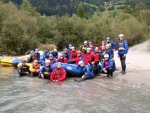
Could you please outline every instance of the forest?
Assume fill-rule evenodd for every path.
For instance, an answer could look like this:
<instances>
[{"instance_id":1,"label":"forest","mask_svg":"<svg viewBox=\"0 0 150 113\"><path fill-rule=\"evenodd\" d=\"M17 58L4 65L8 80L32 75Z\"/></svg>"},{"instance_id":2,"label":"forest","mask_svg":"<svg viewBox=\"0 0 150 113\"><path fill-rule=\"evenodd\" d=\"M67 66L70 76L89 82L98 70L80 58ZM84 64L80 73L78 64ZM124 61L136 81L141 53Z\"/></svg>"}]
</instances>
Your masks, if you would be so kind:
<instances>
[{"instance_id":1,"label":"forest","mask_svg":"<svg viewBox=\"0 0 150 113\"><path fill-rule=\"evenodd\" d=\"M17 5L12 2L7 3L3 1L0 2L0 53L7 52L10 54L17 54L15 55L23 54L27 51L39 47L41 50L40 45L46 45L53 44L57 46L59 50L61 50L66 47L68 47L69 42L75 46L75 47L79 47L83 42L85 40L92 41L96 46L100 45L101 41L102 40L109 36L116 42L118 42L118 34L122 33L125 35L125 39L128 41L130 46L141 42L145 40L150 39L150 12L149 7L146 3L140 2L136 3L134 7L128 6L121 10L117 10L113 16L111 15L109 11L101 11L103 12L95 11L90 17L86 18L86 13L82 4L79 4L76 9L76 12L71 15L67 14L63 14L62 16L54 15L50 16L44 15L37 11L36 7L27 0L23 0L18 7Z\"/></svg>"}]
</instances>

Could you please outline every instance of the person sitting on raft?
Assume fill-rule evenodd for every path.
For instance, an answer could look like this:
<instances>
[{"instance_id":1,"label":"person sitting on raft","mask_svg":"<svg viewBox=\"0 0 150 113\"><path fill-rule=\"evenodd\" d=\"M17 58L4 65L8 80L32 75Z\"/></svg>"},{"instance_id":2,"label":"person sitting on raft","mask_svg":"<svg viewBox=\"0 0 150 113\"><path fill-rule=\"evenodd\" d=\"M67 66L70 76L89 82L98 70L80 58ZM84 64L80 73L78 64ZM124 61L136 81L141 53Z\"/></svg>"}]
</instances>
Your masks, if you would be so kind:
<instances>
[{"instance_id":1,"label":"person sitting on raft","mask_svg":"<svg viewBox=\"0 0 150 113\"><path fill-rule=\"evenodd\" d=\"M38 52L39 50L37 47L35 50L34 56L35 54L35 60L41 61L40 60L40 53Z\"/></svg>"},{"instance_id":2,"label":"person sitting on raft","mask_svg":"<svg viewBox=\"0 0 150 113\"><path fill-rule=\"evenodd\" d=\"M55 50L52 52L53 57L56 59L58 58L58 54L57 49L53 49Z\"/></svg>"},{"instance_id":3,"label":"person sitting on raft","mask_svg":"<svg viewBox=\"0 0 150 113\"><path fill-rule=\"evenodd\" d=\"M89 46L87 41L84 41L84 45L80 46L80 50L81 52L86 51Z\"/></svg>"},{"instance_id":4,"label":"person sitting on raft","mask_svg":"<svg viewBox=\"0 0 150 113\"><path fill-rule=\"evenodd\" d=\"M55 58L54 58L52 54L49 55L50 65L51 65L57 62Z\"/></svg>"},{"instance_id":5,"label":"person sitting on raft","mask_svg":"<svg viewBox=\"0 0 150 113\"><path fill-rule=\"evenodd\" d=\"M77 58L75 59L76 63L77 66L80 60L81 61L85 62L86 65L88 62L87 57L86 59L85 55L82 55L81 51L77 51Z\"/></svg>"},{"instance_id":6,"label":"person sitting on raft","mask_svg":"<svg viewBox=\"0 0 150 113\"><path fill-rule=\"evenodd\" d=\"M66 63L67 63L67 59L68 58L64 57L64 54L60 54L59 59L58 57L57 62Z\"/></svg>"},{"instance_id":7,"label":"person sitting on raft","mask_svg":"<svg viewBox=\"0 0 150 113\"><path fill-rule=\"evenodd\" d=\"M89 65L87 64L86 66L85 63L83 61L79 61L78 66L82 68L84 72L84 75L82 75L82 79L80 80L73 79L77 82L79 82L89 79L93 79L95 76L93 72L92 71L92 67Z\"/></svg>"},{"instance_id":8,"label":"person sitting on raft","mask_svg":"<svg viewBox=\"0 0 150 113\"><path fill-rule=\"evenodd\" d=\"M46 49L43 54L44 54L43 57L43 59L48 59L49 58L50 50L51 49Z\"/></svg>"},{"instance_id":9,"label":"person sitting on raft","mask_svg":"<svg viewBox=\"0 0 150 113\"><path fill-rule=\"evenodd\" d=\"M62 64L60 63L58 63L57 66L52 72L50 76L50 80L53 81L64 81L66 78L66 71L62 68Z\"/></svg>"},{"instance_id":10,"label":"person sitting on raft","mask_svg":"<svg viewBox=\"0 0 150 113\"><path fill-rule=\"evenodd\" d=\"M28 59L27 58L27 62L31 62L30 63L34 61L35 59L35 54L33 50L31 50L30 53L30 55Z\"/></svg>"},{"instance_id":11,"label":"person sitting on raft","mask_svg":"<svg viewBox=\"0 0 150 113\"><path fill-rule=\"evenodd\" d=\"M30 70L32 78L34 76L38 76L39 75L40 67L40 63L39 65L38 60L34 60L33 64L32 65L31 67L30 65Z\"/></svg>"},{"instance_id":12,"label":"person sitting on raft","mask_svg":"<svg viewBox=\"0 0 150 113\"><path fill-rule=\"evenodd\" d=\"M70 60L68 63L75 64L75 60L77 57L77 53L75 49L75 47L71 47L72 53L71 51Z\"/></svg>"},{"instance_id":13,"label":"person sitting on raft","mask_svg":"<svg viewBox=\"0 0 150 113\"><path fill-rule=\"evenodd\" d=\"M18 67L18 71L19 77L23 76L24 75L28 75L30 73L29 68L29 67L30 66L26 65L26 61L24 60L22 60L22 63L20 67Z\"/></svg>"},{"instance_id":14,"label":"person sitting on raft","mask_svg":"<svg viewBox=\"0 0 150 113\"><path fill-rule=\"evenodd\" d=\"M65 58L67 58L68 61L69 58L68 50L69 49L65 48L63 53Z\"/></svg>"},{"instance_id":15,"label":"person sitting on raft","mask_svg":"<svg viewBox=\"0 0 150 113\"><path fill-rule=\"evenodd\" d=\"M107 77L112 78L113 78L113 72L115 71L114 66L114 61L111 59L109 59L109 55L107 54L105 54L104 57L104 61L103 61L101 66L102 72L102 73L106 73L107 75Z\"/></svg>"},{"instance_id":16,"label":"person sitting on raft","mask_svg":"<svg viewBox=\"0 0 150 113\"><path fill-rule=\"evenodd\" d=\"M48 60L45 61L45 66L43 66L40 70L39 74L39 78L45 78L50 79L51 68L50 61Z\"/></svg>"}]
</instances>

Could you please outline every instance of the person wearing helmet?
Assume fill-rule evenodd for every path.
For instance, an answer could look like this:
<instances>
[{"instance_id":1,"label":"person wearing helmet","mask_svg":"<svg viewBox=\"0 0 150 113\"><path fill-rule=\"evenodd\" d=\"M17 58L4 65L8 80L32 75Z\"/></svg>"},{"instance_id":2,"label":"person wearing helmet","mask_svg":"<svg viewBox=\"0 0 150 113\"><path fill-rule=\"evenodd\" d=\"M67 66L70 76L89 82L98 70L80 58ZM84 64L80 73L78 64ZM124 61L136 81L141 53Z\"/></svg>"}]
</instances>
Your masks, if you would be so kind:
<instances>
[{"instance_id":1,"label":"person wearing helmet","mask_svg":"<svg viewBox=\"0 0 150 113\"><path fill-rule=\"evenodd\" d=\"M34 61L36 58L35 57L35 53L32 49L30 52L29 59L28 57L27 62L31 62L30 63Z\"/></svg>"},{"instance_id":2,"label":"person wearing helmet","mask_svg":"<svg viewBox=\"0 0 150 113\"><path fill-rule=\"evenodd\" d=\"M97 62L98 58L96 56L92 51L91 53L91 48L87 48L87 54L86 52L85 56L87 59L89 64L95 64L93 63Z\"/></svg>"},{"instance_id":3,"label":"person wearing helmet","mask_svg":"<svg viewBox=\"0 0 150 113\"><path fill-rule=\"evenodd\" d=\"M58 58L58 54L57 49L53 49L55 50L52 52L53 57L57 59Z\"/></svg>"},{"instance_id":4,"label":"person wearing helmet","mask_svg":"<svg viewBox=\"0 0 150 113\"><path fill-rule=\"evenodd\" d=\"M52 72L50 76L50 80L53 81L64 81L66 78L66 71L62 68L62 64L60 63L58 63L57 66Z\"/></svg>"},{"instance_id":5,"label":"person wearing helmet","mask_svg":"<svg viewBox=\"0 0 150 113\"><path fill-rule=\"evenodd\" d=\"M95 76L93 72L92 71L92 67L89 65L84 65L86 64L82 61L79 61L78 66L82 68L84 72L84 76L83 74L81 80L78 80L74 79L74 81L79 82L89 79L93 79Z\"/></svg>"},{"instance_id":6,"label":"person wearing helmet","mask_svg":"<svg viewBox=\"0 0 150 113\"><path fill-rule=\"evenodd\" d=\"M102 71L102 73L106 73L107 75L107 77L112 78L113 78L113 73L115 70L114 65L114 61L111 59L109 59L109 55L107 54L105 54L104 57L105 58L103 62L102 63L101 67Z\"/></svg>"},{"instance_id":7,"label":"person wearing helmet","mask_svg":"<svg viewBox=\"0 0 150 113\"><path fill-rule=\"evenodd\" d=\"M45 66L43 66L40 70L39 74L39 78L42 78L45 79L43 78L50 79L50 74L52 70L51 69L50 61L48 60L45 61Z\"/></svg>"},{"instance_id":8,"label":"person wearing helmet","mask_svg":"<svg viewBox=\"0 0 150 113\"><path fill-rule=\"evenodd\" d=\"M69 49L65 48L63 53L65 58L67 58L68 61L69 58L68 50Z\"/></svg>"},{"instance_id":9,"label":"person wearing helmet","mask_svg":"<svg viewBox=\"0 0 150 113\"><path fill-rule=\"evenodd\" d=\"M105 51L106 47L104 46L106 45L102 46L101 50L99 51L100 53L100 62L102 63L104 59L104 55L106 54Z\"/></svg>"},{"instance_id":10,"label":"person wearing helmet","mask_svg":"<svg viewBox=\"0 0 150 113\"><path fill-rule=\"evenodd\" d=\"M75 59L76 63L77 66L78 64L78 62L81 61L85 62L86 65L88 62L88 61L84 55L82 55L81 51L77 51L77 58Z\"/></svg>"},{"instance_id":11,"label":"person wearing helmet","mask_svg":"<svg viewBox=\"0 0 150 113\"><path fill-rule=\"evenodd\" d=\"M70 58L70 57L72 50L71 48L73 47L72 44L69 44L68 51L67 49L68 57L68 61Z\"/></svg>"},{"instance_id":12,"label":"person wearing helmet","mask_svg":"<svg viewBox=\"0 0 150 113\"><path fill-rule=\"evenodd\" d=\"M36 60L40 61L40 53L38 52L39 50L37 47L35 50L35 55L34 53L35 57L35 61Z\"/></svg>"},{"instance_id":13,"label":"person wearing helmet","mask_svg":"<svg viewBox=\"0 0 150 113\"><path fill-rule=\"evenodd\" d=\"M110 45L110 48L115 50L116 48L116 43L115 43L112 41L111 41L110 37L106 37L106 40L105 45L108 44Z\"/></svg>"},{"instance_id":14,"label":"person wearing helmet","mask_svg":"<svg viewBox=\"0 0 150 113\"><path fill-rule=\"evenodd\" d=\"M68 62L66 57L64 57L64 54L60 54L59 59L58 57L57 62L66 63Z\"/></svg>"},{"instance_id":15,"label":"person wearing helmet","mask_svg":"<svg viewBox=\"0 0 150 113\"><path fill-rule=\"evenodd\" d=\"M77 57L77 53L75 49L75 47L71 47L72 52L71 52L70 56L70 60L69 63L74 64L75 64L75 60Z\"/></svg>"},{"instance_id":16,"label":"person wearing helmet","mask_svg":"<svg viewBox=\"0 0 150 113\"><path fill-rule=\"evenodd\" d=\"M89 48L91 48L91 52L94 52L95 50L95 48L92 42L90 40L89 44Z\"/></svg>"},{"instance_id":17,"label":"person wearing helmet","mask_svg":"<svg viewBox=\"0 0 150 113\"><path fill-rule=\"evenodd\" d=\"M40 63L39 65L38 60L34 60L32 66L30 66L30 70L32 78L34 76L38 76L39 75L40 67Z\"/></svg>"},{"instance_id":18,"label":"person wearing helmet","mask_svg":"<svg viewBox=\"0 0 150 113\"><path fill-rule=\"evenodd\" d=\"M118 56L120 59L121 63L122 71L121 70L122 75L126 74L126 65L125 61L126 59L126 55L128 52L128 44L126 40L124 40L124 36L125 35L121 34L117 37L119 37L118 50Z\"/></svg>"},{"instance_id":19,"label":"person wearing helmet","mask_svg":"<svg viewBox=\"0 0 150 113\"><path fill-rule=\"evenodd\" d=\"M55 58L54 59L53 54L49 54L50 65L51 65L57 62Z\"/></svg>"},{"instance_id":20,"label":"person wearing helmet","mask_svg":"<svg viewBox=\"0 0 150 113\"><path fill-rule=\"evenodd\" d=\"M29 75L30 71L29 72L29 67L30 66L26 65L26 61L24 60L22 60L20 68L19 66L17 70L20 78L21 76L25 75Z\"/></svg>"},{"instance_id":21,"label":"person wearing helmet","mask_svg":"<svg viewBox=\"0 0 150 113\"><path fill-rule=\"evenodd\" d=\"M111 49L110 44L106 44L105 49L106 47L105 52L105 54L108 54L110 59L114 59L114 52L112 48Z\"/></svg>"},{"instance_id":22,"label":"person wearing helmet","mask_svg":"<svg viewBox=\"0 0 150 113\"><path fill-rule=\"evenodd\" d=\"M89 46L87 41L84 41L84 45L80 46L80 50L81 52L86 51L86 50Z\"/></svg>"},{"instance_id":23,"label":"person wearing helmet","mask_svg":"<svg viewBox=\"0 0 150 113\"><path fill-rule=\"evenodd\" d=\"M44 54L43 57L43 59L48 59L49 58L50 50L51 49L46 49L43 54Z\"/></svg>"},{"instance_id":24,"label":"person wearing helmet","mask_svg":"<svg viewBox=\"0 0 150 113\"><path fill-rule=\"evenodd\" d=\"M105 40L102 40L100 47L99 45L99 50L102 50L102 46L105 46Z\"/></svg>"},{"instance_id":25,"label":"person wearing helmet","mask_svg":"<svg viewBox=\"0 0 150 113\"><path fill-rule=\"evenodd\" d=\"M100 53L98 47L95 47L95 52L93 52L97 58L96 57L97 61L95 63L95 67L96 71L95 69L95 75L99 75L100 73L100 64L99 66L100 58Z\"/></svg>"}]
</instances>

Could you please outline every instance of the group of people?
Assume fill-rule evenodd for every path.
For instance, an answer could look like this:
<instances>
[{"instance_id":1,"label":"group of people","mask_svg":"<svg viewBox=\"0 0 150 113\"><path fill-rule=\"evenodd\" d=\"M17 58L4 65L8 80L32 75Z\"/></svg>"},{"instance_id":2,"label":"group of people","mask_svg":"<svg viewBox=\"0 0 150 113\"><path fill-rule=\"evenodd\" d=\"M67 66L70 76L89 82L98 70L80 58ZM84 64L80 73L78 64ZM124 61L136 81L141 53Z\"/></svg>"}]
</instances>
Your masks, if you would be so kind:
<instances>
[{"instance_id":1,"label":"group of people","mask_svg":"<svg viewBox=\"0 0 150 113\"><path fill-rule=\"evenodd\" d=\"M64 49L64 51L58 56L57 48L52 52L48 49L44 51L43 56L41 59L37 48L35 51L30 51L30 58L26 61L22 60L22 66L19 67L18 71L21 77L23 75L29 74L32 76L38 75L41 78L50 78L51 81L60 81L65 80L66 76L66 72L62 67L61 63L64 63L75 64L81 68L83 69L84 74L81 79L82 80L74 80L79 82L88 79L92 79L96 76L100 75L102 73L106 73L108 78L113 78L113 73L116 69L116 67L114 59L114 50L118 50L118 56L120 59L121 63L122 71L121 70L122 75L126 74L126 65L125 61L126 59L126 55L128 52L128 44L126 40L124 39L124 35L120 33L119 37L118 35L119 39L118 45L112 41L110 37L106 37L106 41L104 39L99 47L95 47L93 43L91 42L84 41L84 45L80 46L79 50L76 50L74 46L71 44L69 44L69 47ZM59 62L57 65L56 69L52 70L51 71L51 67L55 62ZM30 67L26 65L26 62L33 62L31 67L30 65ZM42 68L40 68L40 63L42 66Z\"/></svg>"}]
</instances>

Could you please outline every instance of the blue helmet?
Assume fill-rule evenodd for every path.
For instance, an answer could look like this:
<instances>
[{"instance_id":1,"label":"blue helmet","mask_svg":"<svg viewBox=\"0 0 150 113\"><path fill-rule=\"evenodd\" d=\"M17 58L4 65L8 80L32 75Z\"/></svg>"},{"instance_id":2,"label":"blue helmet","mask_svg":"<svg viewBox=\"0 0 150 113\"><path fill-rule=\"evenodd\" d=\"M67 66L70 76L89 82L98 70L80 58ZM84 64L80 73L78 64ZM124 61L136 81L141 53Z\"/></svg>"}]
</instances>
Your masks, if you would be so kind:
<instances>
[{"instance_id":1,"label":"blue helmet","mask_svg":"<svg viewBox=\"0 0 150 113\"><path fill-rule=\"evenodd\" d=\"M50 57L54 55L50 53L49 56Z\"/></svg>"},{"instance_id":2,"label":"blue helmet","mask_svg":"<svg viewBox=\"0 0 150 113\"><path fill-rule=\"evenodd\" d=\"M40 49L36 48L35 51L38 51Z\"/></svg>"},{"instance_id":3,"label":"blue helmet","mask_svg":"<svg viewBox=\"0 0 150 113\"><path fill-rule=\"evenodd\" d=\"M90 44L92 44L91 40L89 43Z\"/></svg>"},{"instance_id":4,"label":"blue helmet","mask_svg":"<svg viewBox=\"0 0 150 113\"><path fill-rule=\"evenodd\" d=\"M110 37L106 37L106 40L110 40Z\"/></svg>"},{"instance_id":5,"label":"blue helmet","mask_svg":"<svg viewBox=\"0 0 150 113\"><path fill-rule=\"evenodd\" d=\"M72 44L69 44L69 47L72 47Z\"/></svg>"},{"instance_id":6,"label":"blue helmet","mask_svg":"<svg viewBox=\"0 0 150 113\"><path fill-rule=\"evenodd\" d=\"M67 51L69 49L65 48L64 51Z\"/></svg>"},{"instance_id":7,"label":"blue helmet","mask_svg":"<svg viewBox=\"0 0 150 113\"><path fill-rule=\"evenodd\" d=\"M60 53L60 57L64 57L64 56L63 52L61 55Z\"/></svg>"},{"instance_id":8,"label":"blue helmet","mask_svg":"<svg viewBox=\"0 0 150 113\"><path fill-rule=\"evenodd\" d=\"M34 53L33 49L32 51L31 49L30 54Z\"/></svg>"}]
</instances>

